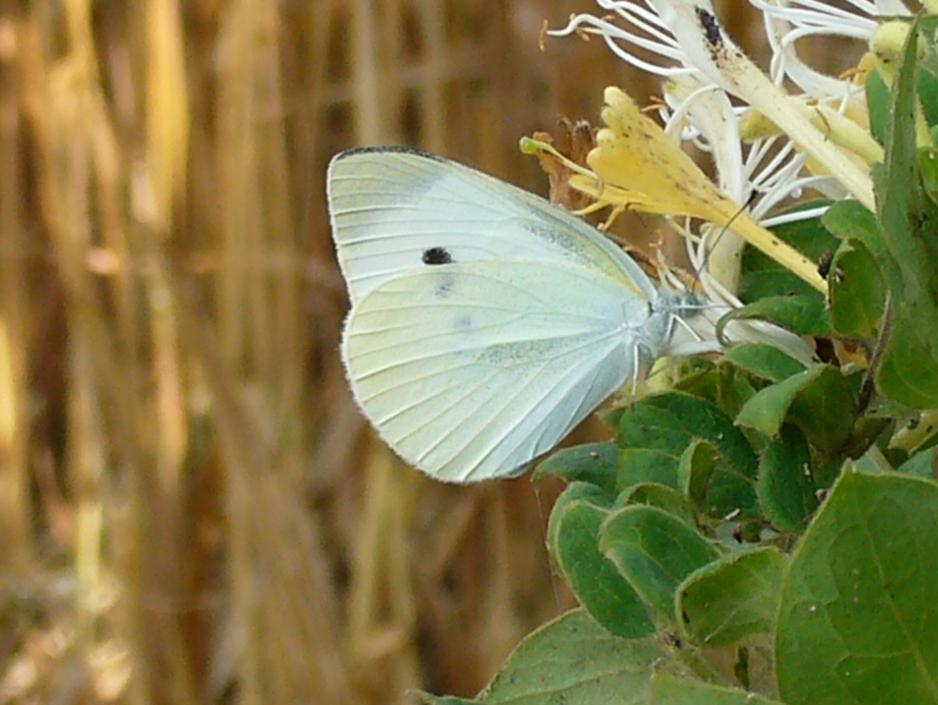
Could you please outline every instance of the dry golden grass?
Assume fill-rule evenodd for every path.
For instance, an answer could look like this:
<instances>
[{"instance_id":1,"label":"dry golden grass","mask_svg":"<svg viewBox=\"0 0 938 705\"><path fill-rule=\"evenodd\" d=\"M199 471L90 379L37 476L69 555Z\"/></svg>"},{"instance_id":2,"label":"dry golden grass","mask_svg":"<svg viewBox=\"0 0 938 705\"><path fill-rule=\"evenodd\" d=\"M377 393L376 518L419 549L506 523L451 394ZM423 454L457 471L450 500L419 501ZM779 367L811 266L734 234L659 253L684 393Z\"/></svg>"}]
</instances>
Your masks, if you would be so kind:
<instances>
[{"instance_id":1,"label":"dry golden grass","mask_svg":"<svg viewBox=\"0 0 938 705\"><path fill-rule=\"evenodd\" d=\"M575 0L146 0L121 2L79 0L0 3L0 558L0 703L262 703L271 705L410 702L409 687L472 694L525 632L571 604L561 586L553 586L542 534L552 488L539 501L527 479L460 489L435 484L404 468L366 429L348 394L336 352L345 303L343 283L335 270L323 196L325 163L333 152L359 143L417 143L543 191L536 163L516 152L518 136L553 126L558 115L593 118L609 82L648 91L595 41L554 40L538 52L541 19L560 25L571 11L592 6Z\"/></svg>"}]
</instances>

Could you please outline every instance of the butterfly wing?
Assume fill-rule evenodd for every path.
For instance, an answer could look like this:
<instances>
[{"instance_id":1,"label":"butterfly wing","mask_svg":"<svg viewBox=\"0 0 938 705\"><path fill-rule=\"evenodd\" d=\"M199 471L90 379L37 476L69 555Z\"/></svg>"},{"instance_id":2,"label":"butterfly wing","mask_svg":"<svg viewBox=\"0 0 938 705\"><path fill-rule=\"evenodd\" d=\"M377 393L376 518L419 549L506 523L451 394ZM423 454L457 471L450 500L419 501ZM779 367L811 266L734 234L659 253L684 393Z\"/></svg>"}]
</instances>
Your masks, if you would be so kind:
<instances>
[{"instance_id":1,"label":"butterfly wing","mask_svg":"<svg viewBox=\"0 0 938 705\"><path fill-rule=\"evenodd\" d=\"M344 330L343 353L355 397L382 436L404 459L436 478L453 482L470 482L523 472L528 463L557 444L565 435L644 364L632 326L640 327L648 315L647 301L610 278L580 267L544 263L483 261L441 265L415 270L384 281L353 307Z\"/></svg>"},{"instance_id":2,"label":"butterfly wing","mask_svg":"<svg viewBox=\"0 0 938 705\"><path fill-rule=\"evenodd\" d=\"M528 261L578 266L596 270L647 299L655 295L654 286L634 261L590 225L542 199L499 180L449 160L411 149L382 147L347 151L334 157L328 169L327 190L333 235L339 260L353 303L392 277L430 266L473 261Z\"/></svg>"}]
</instances>

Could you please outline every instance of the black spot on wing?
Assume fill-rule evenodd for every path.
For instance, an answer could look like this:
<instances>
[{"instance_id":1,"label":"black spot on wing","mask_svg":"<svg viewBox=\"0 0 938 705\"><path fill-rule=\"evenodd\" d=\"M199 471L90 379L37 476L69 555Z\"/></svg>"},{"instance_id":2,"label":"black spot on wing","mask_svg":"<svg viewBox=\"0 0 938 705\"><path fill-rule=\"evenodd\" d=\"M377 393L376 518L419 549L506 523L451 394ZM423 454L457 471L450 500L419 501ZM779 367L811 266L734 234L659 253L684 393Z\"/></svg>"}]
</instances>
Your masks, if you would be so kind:
<instances>
[{"instance_id":1,"label":"black spot on wing","mask_svg":"<svg viewBox=\"0 0 938 705\"><path fill-rule=\"evenodd\" d=\"M449 251L442 247L433 247L423 251L422 256L422 262L427 265L440 265L452 263L452 257Z\"/></svg>"}]
</instances>

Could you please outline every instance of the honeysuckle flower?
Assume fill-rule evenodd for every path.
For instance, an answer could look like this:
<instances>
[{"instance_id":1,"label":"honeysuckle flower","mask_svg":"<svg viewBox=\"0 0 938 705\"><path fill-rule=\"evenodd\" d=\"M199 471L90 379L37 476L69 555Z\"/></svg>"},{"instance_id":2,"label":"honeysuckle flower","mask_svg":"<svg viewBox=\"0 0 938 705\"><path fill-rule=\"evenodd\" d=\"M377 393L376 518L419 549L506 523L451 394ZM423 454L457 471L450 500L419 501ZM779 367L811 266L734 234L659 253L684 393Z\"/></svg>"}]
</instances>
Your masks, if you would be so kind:
<instances>
[{"instance_id":1,"label":"honeysuckle flower","mask_svg":"<svg viewBox=\"0 0 938 705\"><path fill-rule=\"evenodd\" d=\"M754 113L740 111L732 106L726 94L712 86L701 86L688 76L668 81L664 88L667 106L658 110L667 132L673 136L680 132L684 139L691 139L697 148L711 155L715 163L719 187L739 204L745 204L751 215L766 227L793 220L801 220L818 216L823 210L812 209L781 215L771 215L771 211L790 198L798 198L804 189L813 189L829 196L843 197L843 190L832 176L799 175L808 158L793 149L791 143L782 143L774 126L763 135L745 135L747 118Z\"/></svg>"},{"instance_id":2,"label":"honeysuckle flower","mask_svg":"<svg viewBox=\"0 0 938 705\"><path fill-rule=\"evenodd\" d=\"M548 31L551 36L561 37L576 33L600 36L615 55L630 64L648 73L665 77L686 74L699 74L698 70L693 66L670 29L661 19L649 0L642 3L617 0L595 0L599 8L609 12L608 16L599 17L586 13L573 15L565 28ZM607 17L616 17L625 23L621 25L610 21ZM635 48L644 50L644 57L634 53Z\"/></svg>"},{"instance_id":3,"label":"honeysuckle flower","mask_svg":"<svg viewBox=\"0 0 938 705\"><path fill-rule=\"evenodd\" d=\"M667 106L658 111L665 124L665 131L674 136L679 133L692 140L697 148L710 154L715 164L719 188L737 203L746 205L750 215L765 228L792 220L800 220L820 216L827 207L802 210L782 215L772 215L772 211L789 199L799 198L804 190L811 189L826 193L840 188L834 178L801 174L806 158L795 151L790 143L779 145L779 139L773 135L743 143L740 133L740 119L725 93L712 86L701 85L694 77L684 76L668 81L664 90ZM709 273L730 290L735 290L741 263L743 240L730 231L721 230L708 254L699 258L701 263L706 262ZM700 248L706 250L710 246L703 237L699 242Z\"/></svg>"},{"instance_id":4,"label":"honeysuckle flower","mask_svg":"<svg viewBox=\"0 0 938 705\"><path fill-rule=\"evenodd\" d=\"M867 166L882 162L884 158L884 151L882 147L864 126L840 112L818 104L810 105L806 102L793 102L792 106L801 112L813 125L827 136L832 143L857 156ZM741 133L744 138L749 140L782 134L777 126L768 118L758 111L750 110L742 115Z\"/></svg>"},{"instance_id":5,"label":"honeysuckle flower","mask_svg":"<svg viewBox=\"0 0 938 705\"><path fill-rule=\"evenodd\" d=\"M617 88L607 88L605 92L606 105L601 114L606 127L597 132L596 147L588 154L587 161L591 171L581 170L570 177L570 185L594 198L597 208L610 207L615 212L627 209L664 215L695 217L723 227L732 225L732 229L752 245L767 253L820 291L826 291L826 283L812 262L764 228L735 201L716 186L687 154L652 120L642 113L630 97ZM527 147L535 149L548 147L530 140Z\"/></svg>"},{"instance_id":6,"label":"honeysuckle flower","mask_svg":"<svg viewBox=\"0 0 938 705\"><path fill-rule=\"evenodd\" d=\"M827 206L779 213L811 190L834 201L851 197L874 211L871 166L884 160L883 148L869 133L863 72L875 67L889 81L889 65L897 65L908 28L906 5L898 0L847 0L838 7L818 0L749 0L763 13L775 55L767 73L759 69L724 32L709 0L595 0L603 15L579 14L550 35L598 35L620 59L664 79L664 102L656 108L663 128L642 113L629 97L617 89L606 89L603 124L584 167L574 165L568 184L594 199L587 211L609 207L610 219L625 208L661 214L685 237L694 274L691 286L703 290L708 304L702 315L689 318L674 338L676 349L712 346L717 318L742 303L735 297L743 245L749 242L825 293L827 284L814 265L766 229L780 223L820 216ZM796 46L800 39L821 35L849 37L865 42L870 50L853 76L840 78L822 74L800 60ZM771 339L801 360L811 357L800 340L768 324L735 321L725 331L732 341ZM705 174L681 147L687 140L711 156L715 167L715 181ZM662 278L677 287L689 285L665 270ZM784 92L794 84L803 92L794 96Z\"/></svg>"},{"instance_id":7,"label":"honeysuckle flower","mask_svg":"<svg viewBox=\"0 0 938 705\"><path fill-rule=\"evenodd\" d=\"M639 28L646 34L639 37L607 21L584 15L576 15L565 28L551 34L563 35L578 31L600 34L617 55L638 66L643 64L630 50L630 46L646 48L661 58L661 64L653 64L647 69L664 76L692 73L705 82L712 83L770 118L772 122L827 172L836 176L850 194L872 210L874 206L871 180L867 172L841 151L802 111L796 99L789 97L736 46L720 26L709 0L646 0L642 3L625 1L596 0L600 8L613 11L618 17L630 22L639 16L642 23Z\"/></svg>"},{"instance_id":8,"label":"honeysuckle flower","mask_svg":"<svg viewBox=\"0 0 938 705\"><path fill-rule=\"evenodd\" d=\"M748 0L752 5L761 11L765 22L767 36L773 52L770 74L777 84L787 77L806 94L819 99L849 100L862 94L862 88L852 81L828 75L818 71L802 60L797 50L797 42L810 37L838 37L859 40L869 45L884 17L911 16L909 10L901 0L847 0L846 6L812 0Z\"/></svg>"},{"instance_id":9,"label":"honeysuckle flower","mask_svg":"<svg viewBox=\"0 0 938 705\"><path fill-rule=\"evenodd\" d=\"M788 96L761 71L724 32L712 10L709 2L681 0L653 0L661 19L670 27L698 68L717 85L770 118L790 139L813 158L829 173L834 174L852 196L872 210L875 206L870 176L827 138L796 105L796 100Z\"/></svg>"},{"instance_id":10,"label":"honeysuckle flower","mask_svg":"<svg viewBox=\"0 0 938 705\"><path fill-rule=\"evenodd\" d=\"M597 0L598 7L609 13L599 18L586 13L573 16L565 28L549 33L558 36L574 33L598 34L617 55L632 64L668 79L665 91L671 115L664 115L668 132L692 140L712 154L718 168L719 190L729 198L716 197L695 180L686 180L687 170L674 159L667 160L683 184L693 184L697 197L709 196L702 208L676 207L673 191L666 195L639 172L647 166L635 161L629 174L627 162L612 156L616 126L608 123L610 105L603 117L607 124L590 164L599 180L592 182L598 204L696 217L726 226L728 213L750 208L732 228L736 233L773 217L771 210L808 187L836 199L850 195L872 210L875 206L869 167L883 158L882 149L865 128L865 112L857 116L850 113L866 109L862 103L851 104L850 98L863 92L859 85L835 95L788 96L779 86L789 70L799 71L794 46L798 38L826 32L872 41L878 26L876 19L885 14L908 14L908 10L900 0L847 0L855 12L813 0L749 0L765 12L767 27L775 31L776 57L771 77L760 71L723 31L708 0ZM714 269L731 289L735 283L731 265L720 265L722 251L718 244ZM740 243L731 236L719 240L730 261L738 259ZM574 185L589 190L585 175L573 178ZM793 268L808 280L803 262ZM759 247L759 237L739 233ZM848 83L830 79L838 87ZM643 193L634 193L639 182ZM785 62L782 47L790 58Z\"/></svg>"}]
</instances>

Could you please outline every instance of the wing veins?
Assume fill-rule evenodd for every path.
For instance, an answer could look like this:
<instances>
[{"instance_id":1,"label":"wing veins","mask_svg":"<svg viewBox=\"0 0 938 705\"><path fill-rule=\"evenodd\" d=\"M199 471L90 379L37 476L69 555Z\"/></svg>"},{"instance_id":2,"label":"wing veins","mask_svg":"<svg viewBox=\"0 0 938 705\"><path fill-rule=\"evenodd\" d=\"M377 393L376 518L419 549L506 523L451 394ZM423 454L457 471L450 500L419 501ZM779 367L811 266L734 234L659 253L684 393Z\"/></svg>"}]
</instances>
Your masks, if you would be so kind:
<instances>
[{"instance_id":1,"label":"wing veins","mask_svg":"<svg viewBox=\"0 0 938 705\"><path fill-rule=\"evenodd\" d=\"M456 450L445 463L442 467L449 465L453 460L466 450L473 440L490 427L509 406L514 403L520 394L529 387L534 380L541 375L548 366L562 356L573 354L582 349L595 344L601 340L614 336L617 332L610 332L596 340L587 341L558 354L547 357L541 364L533 375L529 375L527 380L518 388L514 390L512 395L500 406L496 413L492 414L489 418L472 438ZM514 428L516 424L506 424L508 431L502 433L498 440L493 443L489 444L489 449L483 457L474 463L468 474L480 465L492 450L503 442L507 434ZM418 462L456 430L455 426L450 430L422 455ZM545 396L543 394L535 403L527 405L529 409L538 406Z\"/></svg>"},{"instance_id":2,"label":"wing veins","mask_svg":"<svg viewBox=\"0 0 938 705\"><path fill-rule=\"evenodd\" d=\"M481 345L481 346L436 352L422 357L399 361L374 370L370 370L357 376L357 380L366 380L372 377L415 362L422 362L454 354L478 352L487 349L491 345ZM370 401L386 392L406 386L411 383L431 378L439 373L435 372L423 377L411 378L370 397L362 397L366 401ZM524 341L513 341L516 342L540 342L544 340L554 340L566 337L578 337L583 334L548 337L542 338L529 338ZM459 367L447 369L461 369L465 367L480 364L479 359L474 359ZM519 362L508 365L503 365L498 369L508 369L524 364ZM384 347L381 352L388 351L391 347ZM547 361L552 362L556 357Z\"/></svg>"},{"instance_id":3,"label":"wing veins","mask_svg":"<svg viewBox=\"0 0 938 705\"><path fill-rule=\"evenodd\" d=\"M497 440L491 443L480 458L476 461L466 477L468 477L484 463L508 438L513 430L518 427L518 421L503 424L504 430ZM565 371L557 382L559 385L571 379L571 384L565 387L564 393L559 396L560 400L576 382L576 376L577 366L575 365ZM544 402L556 389L558 385L552 385L534 402L530 404L524 412L525 417L534 409L541 406ZM512 452L531 439L532 435L551 417L547 414L538 424L533 432L521 437L511 448ZM506 404L500 411L487 422L483 429L490 427L507 406ZM572 429L568 424L562 433L558 436L558 440ZM615 349L615 345L601 357L604 359Z\"/></svg>"}]
</instances>

